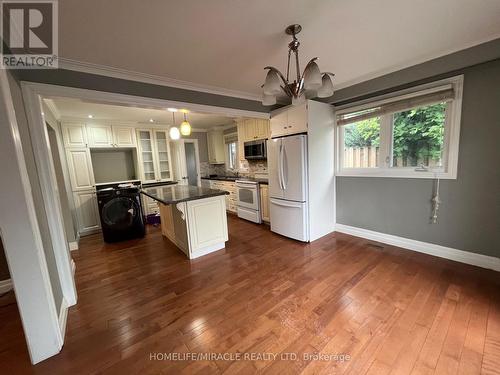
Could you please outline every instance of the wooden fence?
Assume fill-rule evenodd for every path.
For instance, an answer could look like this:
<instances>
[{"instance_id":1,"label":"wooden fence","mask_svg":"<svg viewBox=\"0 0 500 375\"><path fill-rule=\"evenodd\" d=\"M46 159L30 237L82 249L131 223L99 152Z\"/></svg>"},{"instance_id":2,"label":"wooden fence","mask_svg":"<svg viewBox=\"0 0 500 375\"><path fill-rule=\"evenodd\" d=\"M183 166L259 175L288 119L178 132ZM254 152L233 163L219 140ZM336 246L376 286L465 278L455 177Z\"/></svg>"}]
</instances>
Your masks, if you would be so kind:
<instances>
[{"instance_id":1,"label":"wooden fence","mask_svg":"<svg viewBox=\"0 0 500 375\"><path fill-rule=\"evenodd\" d=\"M379 156L379 147L369 147L354 147L344 148L343 167L346 168L372 168L380 165ZM416 160L411 160L408 158L399 157L393 159L392 166L397 167L409 167L411 166L416 167L422 164L430 168L433 168L441 165L440 160L435 160L427 158L419 158Z\"/></svg>"},{"instance_id":2,"label":"wooden fence","mask_svg":"<svg viewBox=\"0 0 500 375\"><path fill-rule=\"evenodd\" d=\"M379 155L379 147L350 147L348 148L344 148L344 156L343 160L344 168L368 168L377 166L377 162Z\"/></svg>"}]
</instances>

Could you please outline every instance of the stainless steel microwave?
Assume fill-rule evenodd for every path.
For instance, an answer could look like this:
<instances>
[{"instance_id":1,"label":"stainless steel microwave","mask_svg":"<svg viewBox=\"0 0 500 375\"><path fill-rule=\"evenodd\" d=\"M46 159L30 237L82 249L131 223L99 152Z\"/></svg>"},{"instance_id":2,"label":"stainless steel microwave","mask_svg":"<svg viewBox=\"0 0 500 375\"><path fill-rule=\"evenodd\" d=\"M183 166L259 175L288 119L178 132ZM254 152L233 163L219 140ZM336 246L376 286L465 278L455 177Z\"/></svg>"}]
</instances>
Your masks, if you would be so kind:
<instances>
[{"instance_id":1,"label":"stainless steel microwave","mask_svg":"<svg viewBox=\"0 0 500 375\"><path fill-rule=\"evenodd\" d=\"M245 159L254 160L261 159L267 159L267 140L263 139L265 140L260 140L244 142L244 155Z\"/></svg>"}]
</instances>

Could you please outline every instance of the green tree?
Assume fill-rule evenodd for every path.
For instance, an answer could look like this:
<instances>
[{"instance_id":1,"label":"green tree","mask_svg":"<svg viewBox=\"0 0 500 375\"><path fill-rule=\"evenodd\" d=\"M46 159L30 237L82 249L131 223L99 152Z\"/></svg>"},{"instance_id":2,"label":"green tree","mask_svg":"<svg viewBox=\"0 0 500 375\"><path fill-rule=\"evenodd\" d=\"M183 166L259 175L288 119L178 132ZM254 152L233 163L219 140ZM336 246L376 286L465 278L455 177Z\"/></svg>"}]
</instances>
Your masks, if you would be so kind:
<instances>
[{"instance_id":1,"label":"green tree","mask_svg":"<svg viewBox=\"0 0 500 375\"><path fill-rule=\"evenodd\" d=\"M361 147L374 146L378 147L380 140L380 118L378 117L363 120L350 125L346 125L344 134L345 144L346 147Z\"/></svg>"},{"instance_id":2,"label":"green tree","mask_svg":"<svg viewBox=\"0 0 500 375\"><path fill-rule=\"evenodd\" d=\"M397 164L398 159L402 159L403 166L411 165L416 166L421 163L428 165L430 160L439 160L441 156L441 152L444 139L444 126L446 103L437 103L439 104L430 105L396 113L393 118L393 151L394 165ZM344 137L346 147L366 147L373 146L378 147L380 143L380 117L374 117L345 126Z\"/></svg>"},{"instance_id":3,"label":"green tree","mask_svg":"<svg viewBox=\"0 0 500 375\"><path fill-rule=\"evenodd\" d=\"M393 131L393 156L396 163L397 158L402 158L404 166L408 165L415 166L421 163L428 165L430 160L440 160L444 136L445 103L437 104L413 109L394 114Z\"/></svg>"}]
</instances>

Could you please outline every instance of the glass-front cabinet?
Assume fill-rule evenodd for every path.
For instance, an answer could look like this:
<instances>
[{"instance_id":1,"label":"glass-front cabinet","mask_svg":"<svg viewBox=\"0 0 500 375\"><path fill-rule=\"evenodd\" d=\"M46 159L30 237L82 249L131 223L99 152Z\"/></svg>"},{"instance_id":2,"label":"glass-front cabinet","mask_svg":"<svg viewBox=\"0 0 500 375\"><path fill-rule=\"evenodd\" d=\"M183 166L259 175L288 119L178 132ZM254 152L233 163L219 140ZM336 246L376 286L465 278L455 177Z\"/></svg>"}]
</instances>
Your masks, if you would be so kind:
<instances>
[{"instance_id":1,"label":"glass-front cabinet","mask_svg":"<svg viewBox=\"0 0 500 375\"><path fill-rule=\"evenodd\" d=\"M148 183L168 181L172 181L172 173L170 151L168 139L168 134L167 130L149 129L138 129L137 132L138 145L139 149L138 151L139 163L141 167L141 177L142 183Z\"/></svg>"}]
</instances>

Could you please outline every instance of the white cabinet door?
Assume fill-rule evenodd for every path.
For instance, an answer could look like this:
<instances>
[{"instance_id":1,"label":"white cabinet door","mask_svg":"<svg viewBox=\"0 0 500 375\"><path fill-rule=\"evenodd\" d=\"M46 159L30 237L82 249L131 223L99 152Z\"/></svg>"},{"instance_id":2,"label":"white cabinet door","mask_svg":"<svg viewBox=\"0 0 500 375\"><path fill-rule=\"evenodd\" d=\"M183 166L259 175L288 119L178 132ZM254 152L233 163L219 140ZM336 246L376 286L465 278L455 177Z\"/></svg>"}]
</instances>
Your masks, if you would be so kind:
<instances>
[{"instance_id":1,"label":"white cabinet door","mask_svg":"<svg viewBox=\"0 0 500 375\"><path fill-rule=\"evenodd\" d=\"M172 174L171 157L167 131L161 130L154 130L154 137L155 143L153 148L155 152L154 153L154 157L156 160L156 171L157 169L156 178L160 181L171 181L173 178Z\"/></svg>"},{"instance_id":2,"label":"white cabinet door","mask_svg":"<svg viewBox=\"0 0 500 375\"><path fill-rule=\"evenodd\" d=\"M186 213L188 225L189 238L190 258L195 258L203 254L203 250L228 241L227 220L225 202L224 196L217 196L215 197L185 202L187 207L187 213Z\"/></svg>"},{"instance_id":3,"label":"white cabinet door","mask_svg":"<svg viewBox=\"0 0 500 375\"><path fill-rule=\"evenodd\" d=\"M84 191L74 192L74 197L75 207L78 224L78 232L82 235L88 234L92 233L96 231L100 228L100 221L96 196L95 190L86 190Z\"/></svg>"},{"instance_id":4,"label":"white cabinet door","mask_svg":"<svg viewBox=\"0 0 500 375\"><path fill-rule=\"evenodd\" d=\"M244 121L244 126L245 132L244 141L252 141L256 139L257 139L257 120L255 119L248 119Z\"/></svg>"},{"instance_id":5,"label":"white cabinet door","mask_svg":"<svg viewBox=\"0 0 500 375\"><path fill-rule=\"evenodd\" d=\"M225 164L225 146L223 134L223 131L216 130L214 131L210 131L207 133L208 149L209 159L209 163L214 164Z\"/></svg>"},{"instance_id":6,"label":"white cabinet door","mask_svg":"<svg viewBox=\"0 0 500 375\"><path fill-rule=\"evenodd\" d=\"M261 211L261 215L262 221L268 222L270 221L269 202L269 189L268 185L265 185L261 184L260 187L260 197Z\"/></svg>"},{"instance_id":7,"label":"white cabinet door","mask_svg":"<svg viewBox=\"0 0 500 375\"><path fill-rule=\"evenodd\" d=\"M113 134L111 126L105 125L100 125L93 124L87 125L87 129L89 140L89 147L97 148L100 147L113 147L114 142L113 139Z\"/></svg>"},{"instance_id":8,"label":"white cabinet door","mask_svg":"<svg viewBox=\"0 0 500 375\"><path fill-rule=\"evenodd\" d=\"M307 132L307 103L297 106L293 106L288 109L287 129L287 134L295 134L300 133Z\"/></svg>"},{"instance_id":9,"label":"white cabinet door","mask_svg":"<svg viewBox=\"0 0 500 375\"><path fill-rule=\"evenodd\" d=\"M288 112L286 111L285 111L275 115L270 119L271 135L272 137L276 137L284 135L288 134L287 133Z\"/></svg>"},{"instance_id":10,"label":"white cabinet door","mask_svg":"<svg viewBox=\"0 0 500 375\"><path fill-rule=\"evenodd\" d=\"M119 126L113 126L112 128L115 147L136 147L136 142L135 129L131 127Z\"/></svg>"},{"instance_id":11,"label":"white cabinet door","mask_svg":"<svg viewBox=\"0 0 500 375\"><path fill-rule=\"evenodd\" d=\"M155 171L155 162L153 145L154 143L152 130L148 129L137 129L138 149L138 156L140 168L140 172L142 183L146 183L157 182L156 172Z\"/></svg>"},{"instance_id":12,"label":"white cabinet door","mask_svg":"<svg viewBox=\"0 0 500 375\"><path fill-rule=\"evenodd\" d=\"M92 189L94 186L94 179L90 154L89 148L70 148L66 150L68 166L72 188L73 191L78 191Z\"/></svg>"},{"instance_id":13,"label":"white cabinet door","mask_svg":"<svg viewBox=\"0 0 500 375\"><path fill-rule=\"evenodd\" d=\"M62 129L64 145L66 147L78 147L82 148L87 147L87 137L86 128L84 124L63 124Z\"/></svg>"},{"instance_id":14,"label":"white cabinet door","mask_svg":"<svg viewBox=\"0 0 500 375\"><path fill-rule=\"evenodd\" d=\"M270 129L269 120L265 120L259 119L260 120L256 120L256 139L265 139L269 138Z\"/></svg>"},{"instance_id":15,"label":"white cabinet door","mask_svg":"<svg viewBox=\"0 0 500 375\"><path fill-rule=\"evenodd\" d=\"M270 121L271 131L271 136L274 137L286 135L303 133L307 132L308 125L307 116L307 103L295 106L290 106L285 110L277 114L273 115Z\"/></svg>"}]
</instances>

